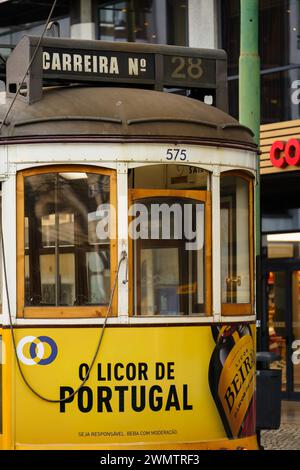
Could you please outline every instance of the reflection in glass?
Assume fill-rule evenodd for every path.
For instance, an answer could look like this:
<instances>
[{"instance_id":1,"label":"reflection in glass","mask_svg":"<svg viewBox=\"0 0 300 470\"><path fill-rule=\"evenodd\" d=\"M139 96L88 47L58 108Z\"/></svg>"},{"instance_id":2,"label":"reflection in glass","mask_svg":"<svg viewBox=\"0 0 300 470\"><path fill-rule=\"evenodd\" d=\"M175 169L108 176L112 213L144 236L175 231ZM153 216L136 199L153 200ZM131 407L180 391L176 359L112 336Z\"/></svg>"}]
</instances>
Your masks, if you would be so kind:
<instances>
[{"instance_id":1,"label":"reflection in glass","mask_svg":"<svg viewBox=\"0 0 300 470\"><path fill-rule=\"evenodd\" d=\"M102 220L97 211L100 205L109 203L109 176L92 173L72 172L74 173L55 173L41 174L25 177L25 305L43 305L60 306L107 304L109 292L110 276L109 239L99 239L96 231L98 223Z\"/></svg>"},{"instance_id":2,"label":"reflection in glass","mask_svg":"<svg viewBox=\"0 0 300 470\"><path fill-rule=\"evenodd\" d=\"M222 175L221 180L221 271L222 293L222 303L250 303L250 277L249 238L249 185L248 181L237 176L229 175Z\"/></svg>"},{"instance_id":3,"label":"reflection in glass","mask_svg":"<svg viewBox=\"0 0 300 470\"><path fill-rule=\"evenodd\" d=\"M148 218L142 232L142 237L134 241L134 310L136 315L168 315L172 316L205 314L205 274L204 219L204 204L190 199L177 199L169 197L159 197L161 198L139 200L138 204L144 207ZM158 208L162 209L161 213Z\"/></svg>"},{"instance_id":4,"label":"reflection in glass","mask_svg":"<svg viewBox=\"0 0 300 470\"><path fill-rule=\"evenodd\" d=\"M128 41L131 42L154 43L162 44L187 45L187 0L167 0L165 5L159 0L128 0L124 1L114 1L103 3L99 5L99 38L102 40L124 42Z\"/></svg>"},{"instance_id":5,"label":"reflection in glass","mask_svg":"<svg viewBox=\"0 0 300 470\"><path fill-rule=\"evenodd\" d=\"M187 189L208 190L209 186L209 172L203 169L198 167L179 164L171 164L161 164L145 166L140 167L129 170L129 185L131 188L150 189Z\"/></svg>"},{"instance_id":6,"label":"reflection in glass","mask_svg":"<svg viewBox=\"0 0 300 470\"><path fill-rule=\"evenodd\" d=\"M268 301L268 322L269 344L269 350L281 358L280 359L271 363L270 367L274 369L282 369L282 391L286 391L287 384L286 369L286 339L287 335L286 328L287 328L286 321L286 273L282 271L283 272L269 272L268 275L267 285Z\"/></svg>"}]
</instances>

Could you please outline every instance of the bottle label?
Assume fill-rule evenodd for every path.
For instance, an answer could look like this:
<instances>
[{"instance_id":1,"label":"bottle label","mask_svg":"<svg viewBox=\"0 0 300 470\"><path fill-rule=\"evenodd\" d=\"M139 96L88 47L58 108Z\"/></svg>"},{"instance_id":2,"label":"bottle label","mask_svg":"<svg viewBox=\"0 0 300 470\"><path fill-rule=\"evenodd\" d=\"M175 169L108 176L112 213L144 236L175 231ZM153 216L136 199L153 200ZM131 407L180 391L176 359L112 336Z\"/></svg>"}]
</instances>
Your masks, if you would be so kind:
<instances>
[{"instance_id":1,"label":"bottle label","mask_svg":"<svg viewBox=\"0 0 300 470\"><path fill-rule=\"evenodd\" d=\"M253 341L251 335L245 335L236 342L226 359L221 374L218 389L218 394L229 425L232 433L232 437L238 437L241 427L247 416L248 407L254 394L255 382L255 366L254 362L255 358Z\"/></svg>"}]
</instances>

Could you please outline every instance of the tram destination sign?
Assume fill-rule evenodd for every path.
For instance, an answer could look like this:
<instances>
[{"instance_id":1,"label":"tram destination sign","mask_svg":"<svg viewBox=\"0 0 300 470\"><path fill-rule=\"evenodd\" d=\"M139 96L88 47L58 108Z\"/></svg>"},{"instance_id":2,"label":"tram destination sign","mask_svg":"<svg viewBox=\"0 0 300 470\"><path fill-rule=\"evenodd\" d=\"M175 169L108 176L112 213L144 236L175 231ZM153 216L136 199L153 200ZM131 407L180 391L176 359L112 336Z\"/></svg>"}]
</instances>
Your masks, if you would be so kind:
<instances>
[{"instance_id":1,"label":"tram destination sign","mask_svg":"<svg viewBox=\"0 0 300 470\"><path fill-rule=\"evenodd\" d=\"M71 78L86 80L96 79L95 80L111 78L111 79L140 80L145 83L146 81L155 82L156 75L155 70L155 54L143 53L130 53L123 51L105 51L67 50L63 48L49 48L45 47L43 50L43 74L44 78L50 77L55 74L58 78L62 77ZM198 57L175 55L165 55L163 58L163 79L164 83L175 84L179 85L188 83L192 86L198 86L200 82L212 86L214 85L216 80L215 65L215 61L211 59L204 59L199 56Z\"/></svg>"},{"instance_id":2,"label":"tram destination sign","mask_svg":"<svg viewBox=\"0 0 300 470\"><path fill-rule=\"evenodd\" d=\"M63 48L50 48L45 47L43 50L43 76L47 78L54 74L58 77L74 78L76 79L89 80L93 79L97 80L106 79L123 79L130 80L131 78L144 81L155 81L155 62L153 54L141 54L116 51L100 51L92 50L87 52L86 50L67 50Z\"/></svg>"},{"instance_id":3,"label":"tram destination sign","mask_svg":"<svg viewBox=\"0 0 300 470\"><path fill-rule=\"evenodd\" d=\"M220 50L202 49L172 46L134 43L124 43L53 38L44 38L39 45L39 38L34 36L24 36L14 49L7 62L7 95L12 95L18 87L33 56L35 57L27 77L22 96L30 103L41 99L43 86L65 83L72 83L105 82L108 86L115 85L138 86L162 90L166 87L173 87L215 91L220 103L215 103L223 110L226 106L223 95L227 96L227 66L226 53Z\"/></svg>"}]
</instances>

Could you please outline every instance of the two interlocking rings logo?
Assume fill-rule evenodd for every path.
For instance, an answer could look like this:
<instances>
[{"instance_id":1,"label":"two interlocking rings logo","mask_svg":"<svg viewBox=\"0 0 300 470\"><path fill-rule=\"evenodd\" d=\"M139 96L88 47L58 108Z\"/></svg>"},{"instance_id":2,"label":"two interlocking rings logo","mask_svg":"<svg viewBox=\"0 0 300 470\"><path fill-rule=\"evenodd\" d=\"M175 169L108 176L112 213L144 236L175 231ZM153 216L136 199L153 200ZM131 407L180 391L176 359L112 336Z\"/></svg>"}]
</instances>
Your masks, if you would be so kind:
<instances>
[{"instance_id":1,"label":"two interlocking rings logo","mask_svg":"<svg viewBox=\"0 0 300 470\"><path fill-rule=\"evenodd\" d=\"M26 365L47 365L53 362L57 356L58 352L57 345L53 339L47 336L41 336L37 337L33 336L26 336L19 341L17 348L17 354L19 359Z\"/></svg>"}]
</instances>

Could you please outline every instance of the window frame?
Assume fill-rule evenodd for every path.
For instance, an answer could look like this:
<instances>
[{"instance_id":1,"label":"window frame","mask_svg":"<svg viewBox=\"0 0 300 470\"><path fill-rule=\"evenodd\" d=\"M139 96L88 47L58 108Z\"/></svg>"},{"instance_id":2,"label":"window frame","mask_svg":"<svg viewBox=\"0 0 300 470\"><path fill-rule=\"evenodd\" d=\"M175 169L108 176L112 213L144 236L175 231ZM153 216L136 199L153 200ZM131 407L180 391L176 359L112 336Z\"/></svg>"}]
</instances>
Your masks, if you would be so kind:
<instances>
[{"instance_id":1,"label":"window frame","mask_svg":"<svg viewBox=\"0 0 300 470\"><path fill-rule=\"evenodd\" d=\"M104 317L107 311L108 305L95 305L91 306L87 305L69 306L25 306L25 199L24 188L25 177L51 173L75 172L79 172L93 173L110 177L110 204L114 205L116 218L115 223L117 227L117 188L116 181L117 179L116 170L94 166L82 165L50 165L22 170L17 173L16 189L17 195L17 283L18 287L17 292L17 318L24 318L93 318ZM117 239L110 239L110 288L112 289L114 282L115 273L117 272ZM116 290L112 304L111 312L110 316L117 316L117 290ZM117 233L117 229L113 232Z\"/></svg>"},{"instance_id":2,"label":"window frame","mask_svg":"<svg viewBox=\"0 0 300 470\"><path fill-rule=\"evenodd\" d=\"M249 253L249 272L250 280L249 284L250 292L250 302L246 303L222 303L222 286L220 291L221 299L221 316L248 316L254 314L254 188L255 180L252 174L237 170L233 170L231 171L225 171L220 174L220 211L221 209L221 181L223 176L233 176L238 177L244 180L248 183L248 223L249 247L248 245ZM222 247L220 247L220 276L222 272L221 267L222 251ZM222 279L221 281L221 287L222 285Z\"/></svg>"},{"instance_id":3,"label":"window frame","mask_svg":"<svg viewBox=\"0 0 300 470\"><path fill-rule=\"evenodd\" d=\"M128 189L128 207L130 207L134 201L143 199L163 197L177 197L181 199L192 199L204 203L205 225L204 230L205 252L205 290L206 292L204 314L183 315L172 317L178 319L199 319L208 317L212 317L212 218L211 191L206 190L186 190L154 189ZM134 268L133 255L134 251L133 246L134 241L129 237L128 242L129 264L128 268L129 288L129 316L132 318L145 319L170 318L170 316L162 315L134 315ZM129 217L128 224L131 220L131 217Z\"/></svg>"}]
</instances>

